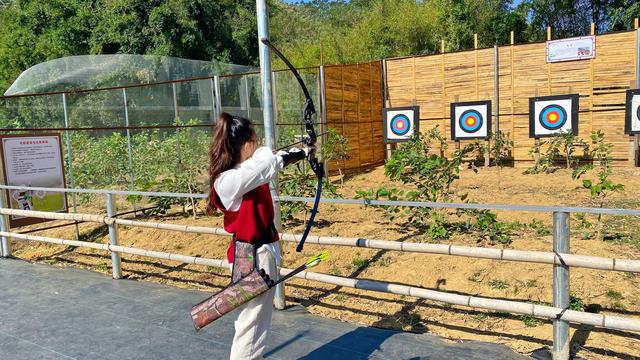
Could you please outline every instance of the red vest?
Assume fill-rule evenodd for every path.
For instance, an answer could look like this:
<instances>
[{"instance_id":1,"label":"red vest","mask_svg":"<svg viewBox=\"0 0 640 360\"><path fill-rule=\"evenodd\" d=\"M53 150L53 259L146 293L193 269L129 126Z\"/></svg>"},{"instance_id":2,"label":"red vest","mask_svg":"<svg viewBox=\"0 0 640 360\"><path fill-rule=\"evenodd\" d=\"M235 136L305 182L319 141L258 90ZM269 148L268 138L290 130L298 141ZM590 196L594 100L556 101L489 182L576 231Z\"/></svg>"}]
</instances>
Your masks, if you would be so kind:
<instances>
[{"instance_id":1,"label":"red vest","mask_svg":"<svg viewBox=\"0 0 640 360\"><path fill-rule=\"evenodd\" d=\"M269 188L269 184L264 184L244 195L240 206L237 211L230 211L226 210L219 198L214 189L214 196L212 200L214 206L223 212L224 216L224 227L225 231L234 234L236 239L253 244L257 244L263 234L273 226L274 210ZM227 258L229 262L233 262L234 256L233 238L227 251ZM276 242L279 238L276 232L274 238L266 243Z\"/></svg>"}]
</instances>

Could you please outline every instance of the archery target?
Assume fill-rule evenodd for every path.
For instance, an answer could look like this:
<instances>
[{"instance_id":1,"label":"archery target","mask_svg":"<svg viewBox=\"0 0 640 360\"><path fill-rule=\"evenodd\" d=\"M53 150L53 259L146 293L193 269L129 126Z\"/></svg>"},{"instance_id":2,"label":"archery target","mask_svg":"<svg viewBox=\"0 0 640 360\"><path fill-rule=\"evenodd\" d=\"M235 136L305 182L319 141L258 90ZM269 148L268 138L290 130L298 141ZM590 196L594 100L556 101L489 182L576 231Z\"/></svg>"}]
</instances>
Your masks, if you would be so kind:
<instances>
[{"instance_id":1,"label":"archery target","mask_svg":"<svg viewBox=\"0 0 640 360\"><path fill-rule=\"evenodd\" d=\"M627 93L626 109L625 130L625 134L640 134L640 89L633 90L628 90Z\"/></svg>"},{"instance_id":2,"label":"archery target","mask_svg":"<svg viewBox=\"0 0 640 360\"><path fill-rule=\"evenodd\" d=\"M389 108L383 109L383 116L385 123L385 142L401 142L411 140L415 135L419 134L419 107L415 106L416 107L407 107Z\"/></svg>"},{"instance_id":3,"label":"archery target","mask_svg":"<svg viewBox=\"0 0 640 360\"><path fill-rule=\"evenodd\" d=\"M463 102L451 104L451 136L452 140L469 139L480 139L488 137L491 129L491 101L479 101L477 102Z\"/></svg>"},{"instance_id":4,"label":"archery target","mask_svg":"<svg viewBox=\"0 0 640 360\"><path fill-rule=\"evenodd\" d=\"M578 129L578 94L553 96L530 98L530 137L535 138L549 136L553 136L558 134L571 132L577 135Z\"/></svg>"}]
</instances>

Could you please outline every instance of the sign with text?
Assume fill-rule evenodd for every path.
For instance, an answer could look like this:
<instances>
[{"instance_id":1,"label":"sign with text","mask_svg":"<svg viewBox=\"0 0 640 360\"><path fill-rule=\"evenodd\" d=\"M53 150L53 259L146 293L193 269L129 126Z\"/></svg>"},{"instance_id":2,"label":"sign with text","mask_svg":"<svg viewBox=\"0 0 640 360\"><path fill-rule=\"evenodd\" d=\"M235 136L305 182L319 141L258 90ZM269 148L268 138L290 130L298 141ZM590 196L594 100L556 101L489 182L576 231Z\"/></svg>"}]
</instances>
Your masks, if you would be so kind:
<instances>
[{"instance_id":1,"label":"sign with text","mask_svg":"<svg viewBox=\"0 0 640 360\"><path fill-rule=\"evenodd\" d=\"M571 38L567 39L548 41L546 43L547 62L557 62L577 60L591 59L595 58L596 50L596 36L585 36L583 37Z\"/></svg>"},{"instance_id":2,"label":"sign with text","mask_svg":"<svg viewBox=\"0 0 640 360\"><path fill-rule=\"evenodd\" d=\"M64 168L62 158L61 143L59 134L47 134L45 135L10 135L0 136L1 143L2 165L5 184L13 186L43 187L52 188L65 188ZM67 212L68 207L65 193L25 190L7 190L9 207L14 209L55 212ZM10 227L17 227L48 221L47 219L39 219L16 216L10 216Z\"/></svg>"}]
</instances>

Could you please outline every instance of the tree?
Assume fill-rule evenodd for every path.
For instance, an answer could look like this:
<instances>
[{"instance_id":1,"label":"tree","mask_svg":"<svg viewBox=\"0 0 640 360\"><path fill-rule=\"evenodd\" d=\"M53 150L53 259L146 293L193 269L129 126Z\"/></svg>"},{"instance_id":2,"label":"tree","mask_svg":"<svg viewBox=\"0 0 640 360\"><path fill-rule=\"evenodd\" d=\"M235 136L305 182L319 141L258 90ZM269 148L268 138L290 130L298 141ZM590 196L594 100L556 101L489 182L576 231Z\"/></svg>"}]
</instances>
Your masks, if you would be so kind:
<instances>
[{"instance_id":1,"label":"tree","mask_svg":"<svg viewBox=\"0 0 640 360\"><path fill-rule=\"evenodd\" d=\"M99 54L145 54L173 56L197 60L216 60L254 66L258 61L258 48L255 14L255 2L251 0L52 0L45 1L18 0L0 9L0 88L6 89L21 72L38 63L57 58L74 55Z\"/></svg>"}]
</instances>

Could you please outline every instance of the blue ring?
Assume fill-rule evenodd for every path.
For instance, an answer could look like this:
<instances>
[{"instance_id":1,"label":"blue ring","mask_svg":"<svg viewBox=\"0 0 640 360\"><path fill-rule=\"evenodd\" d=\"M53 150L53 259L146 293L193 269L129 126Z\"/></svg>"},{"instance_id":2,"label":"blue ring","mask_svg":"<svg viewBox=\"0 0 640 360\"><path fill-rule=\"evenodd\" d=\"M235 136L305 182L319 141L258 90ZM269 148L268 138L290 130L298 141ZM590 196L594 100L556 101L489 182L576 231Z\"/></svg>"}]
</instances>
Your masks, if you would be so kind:
<instances>
[{"instance_id":1,"label":"blue ring","mask_svg":"<svg viewBox=\"0 0 640 360\"><path fill-rule=\"evenodd\" d=\"M550 130L557 130L564 126L567 120L567 115L566 110L562 107L555 104L551 104L543 108L539 115L539 122L545 129ZM555 111L559 114L560 118L555 124L548 123L546 119L547 113Z\"/></svg>"},{"instance_id":2,"label":"blue ring","mask_svg":"<svg viewBox=\"0 0 640 360\"><path fill-rule=\"evenodd\" d=\"M459 119L459 125L462 131L469 133L474 133L478 131L483 125L484 121L482 116L477 110L471 109L472 110L467 110L462 113ZM476 119L476 125L472 127L467 126L465 121L469 116L474 116Z\"/></svg>"},{"instance_id":3,"label":"blue ring","mask_svg":"<svg viewBox=\"0 0 640 360\"><path fill-rule=\"evenodd\" d=\"M411 128L411 124L408 117L406 115L402 114L396 114L391 120L391 131L394 135L399 136L403 136L407 134ZM406 123L404 130L400 130L396 128L398 122L402 120Z\"/></svg>"}]
</instances>

